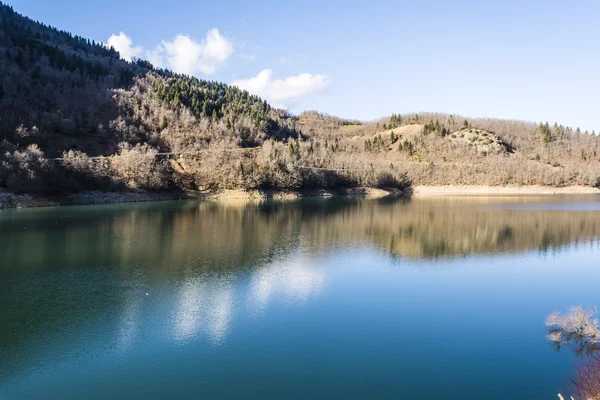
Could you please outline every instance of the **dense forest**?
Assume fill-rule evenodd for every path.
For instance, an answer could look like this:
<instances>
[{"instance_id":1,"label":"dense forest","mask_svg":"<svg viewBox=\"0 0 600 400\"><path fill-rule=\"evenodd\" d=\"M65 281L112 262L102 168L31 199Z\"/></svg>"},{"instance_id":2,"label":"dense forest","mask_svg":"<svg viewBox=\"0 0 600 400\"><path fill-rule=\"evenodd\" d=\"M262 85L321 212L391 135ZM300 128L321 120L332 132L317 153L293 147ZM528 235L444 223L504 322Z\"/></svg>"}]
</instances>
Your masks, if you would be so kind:
<instances>
[{"instance_id":1,"label":"dense forest","mask_svg":"<svg viewBox=\"0 0 600 400\"><path fill-rule=\"evenodd\" d=\"M313 111L295 115L272 107L263 99L228 84L207 81L157 68L143 60L124 61L114 48L34 21L15 12L10 6L0 3L0 136L0 187L13 192L64 192L94 189L107 190L212 190L242 188L290 189L353 186L405 188L410 184L530 185L534 184L560 186L573 185L600 186L600 141L595 134L556 124L469 118L434 113L398 114L372 122L345 120Z\"/></svg>"}]
</instances>

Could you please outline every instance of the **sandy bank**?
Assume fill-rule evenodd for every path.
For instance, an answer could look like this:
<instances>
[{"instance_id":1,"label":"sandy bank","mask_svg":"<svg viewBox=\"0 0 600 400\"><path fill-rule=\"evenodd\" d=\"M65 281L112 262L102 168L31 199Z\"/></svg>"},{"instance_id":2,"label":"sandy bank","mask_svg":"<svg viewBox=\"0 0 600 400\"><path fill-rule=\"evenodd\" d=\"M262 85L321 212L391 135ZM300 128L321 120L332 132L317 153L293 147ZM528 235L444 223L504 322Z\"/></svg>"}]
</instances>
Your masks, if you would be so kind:
<instances>
[{"instance_id":1,"label":"sandy bank","mask_svg":"<svg viewBox=\"0 0 600 400\"><path fill-rule=\"evenodd\" d=\"M548 195L587 194L600 194L600 189L583 186L554 187L542 186L469 186L450 185L446 186L417 186L413 187L413 197L438 196L475 195Z\"/></svg>"},{"instance_id":2,"label":"sandy bank","mask_svg":"<svg viewBox=\"0 0 600 400\"><path fill-rule=\"evenodd\" d=\"M351 196L371 198L378 198L393 194L400 195L401 191L394 189L382 189L360 187L356 188L342 188L333 190L329 189L321 189L294 191L260 190L226 190L214 193L199 194L202 198L212 200L246 199L253 200L257 199L260 200L269 199L282 200L295 199L305 197L322 197L345 196Z\"/></svg>"},{"instance_id":3,"label":"sandy bank","mask_svg":"<svg viewBox=\"0 0 600 400\"><path fill-rule=\"evenodd\" d=\"M390 195L404 195L402 191L395 189L381 189L358 187L360 188L319 189L295 191L260 190L225 190L217 192L200 191L184 192L113 192L91 191L55 196L46 196L30 194L18 194L0 191L0 208L21 208L42 207L66 205L82 205L179 200L197 199L202 200L252 200L261 201L269 199L280 200L288 200L306 197L317 197L350 196L368 198L379 198ZM506 195L510 196L549 195L567 195L600 194L600 189L581 186L573 186L560 188L541 186L469 186L449 185L447 186L417 186L412 188L412 197L453 196L487 196Z\"/></svg>"}]
</instances>

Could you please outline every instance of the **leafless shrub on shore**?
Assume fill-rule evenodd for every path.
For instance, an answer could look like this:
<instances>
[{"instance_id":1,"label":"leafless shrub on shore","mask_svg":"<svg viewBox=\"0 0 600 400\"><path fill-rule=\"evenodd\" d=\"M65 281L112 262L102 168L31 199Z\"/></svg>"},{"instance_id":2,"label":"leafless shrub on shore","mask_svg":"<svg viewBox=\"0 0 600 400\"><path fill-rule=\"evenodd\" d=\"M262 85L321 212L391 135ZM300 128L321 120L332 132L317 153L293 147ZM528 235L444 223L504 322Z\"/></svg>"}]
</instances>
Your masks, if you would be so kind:
<instances>
[{"instance_id":1,"label":"leafless shrub on shore","mask_svg":"<svg viewBox=\"0 0 600 400\"><path fill-rule=\"evenodd\" d=\"M572 390L578 399L595 400L600 400L600 357L593 357L584 364L578 369L572 382Z\"/></svg>"},{"instance_id":2,"label":"leafless shrub on shore","mask_svg":"<svg viewBox=\"0 0 600 400\"><path fill-rule=\"evenodd\" d=\"M166 175L167 167L165 161L156 157L158 151L146 144L134 146L122 142L119 146L119 154L110 158L110 168L118 179L131 189L159 189L167 186Z\"/></svg>"},{"instance_id":3,"label":"leafless shrub on shore","mask_svg":"<svg viewBox=\"0 0 600 400\"><path fill-rule=\"evenodd\" d=\"M47 189L47 182L45 178L50 168L49 163L42 150L36 144L32 144L23 150L14 150L12 153L8 152L4 155L5 159L0 166L0 183L4 183L9 189L19 192L23 191L34 192L43 191Z\"/></svg>"}]
</instances>

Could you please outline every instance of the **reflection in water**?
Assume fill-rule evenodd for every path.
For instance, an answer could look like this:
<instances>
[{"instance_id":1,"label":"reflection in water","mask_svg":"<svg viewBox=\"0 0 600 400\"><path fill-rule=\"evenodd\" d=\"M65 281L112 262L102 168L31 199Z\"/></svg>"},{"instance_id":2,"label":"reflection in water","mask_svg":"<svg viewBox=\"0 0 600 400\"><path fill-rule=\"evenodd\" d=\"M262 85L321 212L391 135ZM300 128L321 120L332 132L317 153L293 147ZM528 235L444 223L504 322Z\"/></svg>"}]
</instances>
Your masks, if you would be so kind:
<instances>
[{"instance_id":1,"label":"reflection in water","mask_svg":"<svg viewBox=\"0 0 600 400\"><path fill-rule=\"evenodd\" d=\"M179 298L177 302L175 316L174 332L176 341L184 343L197 336L201 330L209 337L212 343L216 344L225 339L232 318L234 297L231 279L230 277L211 277L205 278L196 277L185 280L180 290Z\"/></svg>"},{"instance_id":2,"label":"reflection in water","mask_svg":"<svg viewBox=\"0 0 600 400\"><path fill-rule=\"evenodd\" d=\"M29 210L25 213L14 211L3 212L0 218L0 231L6 233L0 245L0 262L3 269L33 269L58 267L53 261L74 268L97 265L110 266L153 265L163 269L174 269L201 264L206 268L237 268L256 264L257 260L277 252L294 250L300 243L315 248L325 248L333 243L369 243L396 256L416 258L429 258L462 256L479 253L500 253L530 250L548 251L572 244L579 245L597 239L600 228L600 212L595 208L585 208L586 203L576 211L554 205L548 211L514 207L514 199L506 210L483 199L457 199L450 200L427 200L413 201L305 200L294 204L278 203L256 204L248 203L220 204L208 202L189 202L180 204L109 207L79 207L56 210Z\"/></svg>"},{"instance_id":3,"label":"reflection in water","mask_svg":"<svg viewBox=\"0 0 600 400\"><path fill-rule=\"evenodd\" d=\"M199 328L201 321L202 302L206 302L206 289L203 284L198 278L193 279L188 279L184 282L180 291L179 298L177 303L174 328L175 332L175 339L179 342L183 342L195 336Z\"/></svg>"},{"instance_id":4,"label":"reflection in water","mask_svg":"<svg viewBox=\"0 0 600 400\"><path fill-rule=\"evenodd\" d=\"M547 317L546 324L549 329L548 337L559 351L561 346L574 345L574 350L577 355L589 355L600 351L600 332L599 321L595 317L599 311L596 309L586 311L580 306L571 308L564 316L557 312L552 313Z\"/></svg>"},{"instance_id":5,"label":"reflection in water","mask_svg":"<svg viewBox=\"0 0 600 400\"><path fill-rule=\"evenodd\" d=\"M550 251L572 244L578 245L597 240L600 228L600 211L585 204L576 211L566 208L562 210L555 205L548 210L518 209L513 199L506 210L485 199L458 199L449 200L390 201L328 200L306 200L295 203L269 203L265 204L193 202L132 206L78 207L50 210L3 211L0 217L0 232L4 233L0 247L0 265L4 271L47 268L69 267L112 266L126 267L151 265L160 269L179 270L184 267L223 268L237 269L250 265L256 265L258 260L278 253L291 251L301 244L315 249L325 248L334 243L354 244L367 242L396 256L415 258L462 257L470 254L515 252L529 250Z\"/></svg>"},{"instance_id":6,"label":"reflection in water","mask_svg":"<svg viewBox=\"0 0 600 400\"><path fill-rule=\"evenodd\" d=\"M213 343L218 343L225 339L229 325L231 321L233 309L233 293L230 281L226 280L215 283L215 293L213 293L211 297L213 300L209 307L210 313L208 320L208 333Z\"/></svg>"},{"instance_id":7,"label":"reflection in water","mask_svg":"<svg viewBox=\"0 0 600 400\"><path fill-rule=\"evenodd\" d=\"M124 301L123 311L119 325L119 330L117 336L117 351L120 353L127 351L134 343L140 332L140 315L142 304L142 300L141 296L128 296Z\"/></svg>"},{"instance_id":8,"label":"reflection in water","mask_svg":"<svg viewBox=\"0 0 600 400\"><path fill-rule=\"evenodd\" d=\"M26 288L20 285L22 274L48 272L35 284L44 288L61 285L68 281L73 284L61 292L51 294L41 290L37 295L46 297L33 301L27 296L4 314L9 328L4 335L7 343L17 345L39 330L34 327L24 331L18 322L25 315L34 316L40 331L56 329L65 324L54 318L65 318L54 313L40 313L36 306L41 300L52 311L52 304L64 302L66 296L78 297L74 291L88 279L100 279L93 274L100 274L107 291L87 294L87 303L69 312L69 321L76 325L77 318L88 318L90 306L105 309L111 305L121 310L118 347L127 348L139 332L139 312L155 295L140 299L149 286L166 279L175 285L176 296L172 329L178 341L188 341L203 329L213 341L218 342L224 338L231 322L236 283L249 270L252 282L248 299L256 311L263 311L273 296L284 296L295 302L302 302L319 292L325 280L325 269L316 267L306 254L317 254L338 246L354 247L367 244L398 257L419 258L462 257L474 254L527 251L558 251L565 246L578 246L597 241L600 222L598 203L588 198L574 199L579 206L573 211L573 197L562 209L560 200L546 210L537 203L533 211L527 198L452 198L412 201L403 199L371 201L348 199L323 200L319 199L304 200L293 203L239 203L185 202L4 211L0 214L0 270L9 299L19 297ZM116 281L129 281L125 289L113 286ZM120 304L105 299L111 294Z\"/></svg>"},{"instance_id":9,"label":"reflection in water","mask_svg":"<svg viewBox=\"0 0 600 400\"><path fill-rule=\"evenodd\" d=\"M226 338L229 326L231 325L237 298L247 299L250 308L259 314L267 308L269 301L276 297L279 302L286 301L296 305L306 302L309 298L318 294L323 284L325 277L324 271L314 267L308 259L294 255L287 257L279 257L251 270L247 294L241 293L236 294L234 288L242 291L245 286L235 283L244 277L243 275L223 274L212 274L195 275L185 278L178 291L178 297L176 301L174 321L174 336L176 341L183 344L197 337L202 331L213 344L219 344ZM125 323L130 322L124 317Z\"/></svg>"},{"instance_id":10,"label":"reflection in water","mask_svg":"<svg viewBox=\"0 0 600 400\"><path fill-rule=\"evenodd\" d=\"M324 270L314 266L312 261L304 257L295 256L288 259L275 261L268 264L258 269L252 274L251 287L251 302L254 306L257 312L261 312L265 310L270 299L275 296L286 298L297 304L303 303L310 297L319 293L323 285L325 278Z\"/></svg>"},{"instance_id":11,"label":"reflection in water","mask_svg":"<svg viewBox=\"0 0 600 400\"><path fill-rule=\"evenodd\" d=\"M418 201L398 200L312 199L289 203L249 203L173 202L150 204L7 211L0 213L0 287L2 312L0 316L0 385L36 368L68 364L69 359L100 357L117 353L123 361L149 343L172 344L180 349L201 348L221 349L236 339L236 327L248 324L247 311L252 311L252 321L265 321L284 305L317 312L309 306L326 297L325 306L340 306L359 298L365 301L347 309L358 314L372 306L358 332L373 340L367 345L374 346L388 333L385 343L396 343L395 318L411 316L402 306L417 307L440 290L453 290L453 280L435 286L433 275L405 283L404 292L392 291L379 298L378 291L389 276L373 276L372 286L349 278L324 297L337 271L329 265L330 256L339 260L351 250L363 249L376 268L380 255L396 272L413 259L432 261L422 265L456 267L487 253L490 261L495 254L528 252L528 258L597 244L600 225L597 203L583 198L532 209L523 198L490 199L456 198ZM322 348L331 349L331 357L343 357L342 347L362 344L336 338ZM343 318L346 308L340 308L336 323L345 324L352 333L354 316ZM389 315L381 330L371 331L370 320ZM329 314L323 313L310 321L327 321ZM473 292L474 297L485 300L493 290L483 294ZM392 363L378 373L379 377L394 369ZM369 277L368 271L362 270L356 276ZM460 302L462 293L450 293ZM468 291L477 287L461 286ZM487 267L482 262L476 270Z\"/></svg>"}]
</instances>

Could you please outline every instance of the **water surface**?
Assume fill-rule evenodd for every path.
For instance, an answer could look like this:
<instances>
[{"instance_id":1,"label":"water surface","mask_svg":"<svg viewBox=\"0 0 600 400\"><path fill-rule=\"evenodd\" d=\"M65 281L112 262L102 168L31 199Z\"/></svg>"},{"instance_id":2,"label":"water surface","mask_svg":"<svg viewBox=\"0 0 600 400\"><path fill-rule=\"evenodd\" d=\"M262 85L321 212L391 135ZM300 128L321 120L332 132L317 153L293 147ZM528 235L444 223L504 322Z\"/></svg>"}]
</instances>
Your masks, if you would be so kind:
<instances>
[{"instance_id":1,"label":"water surface","mask_svg":"<svg viewBox=\"0 0 600 400\"><path fill-rule=\"evenodd\" d=\"M600 198L592 196L574 197L465 197L423 200L308 199L292 202L174 202L0 211L0 398L162 398L166 397L219 398L425 398L440 399L555 398L558 392L567 393L566 384L578 361L571 351L556 351L546 339L545 316L555 310L565 310L574 305L599 306Z\"/></svg>"}]
</instances>

